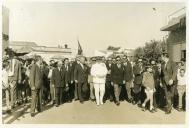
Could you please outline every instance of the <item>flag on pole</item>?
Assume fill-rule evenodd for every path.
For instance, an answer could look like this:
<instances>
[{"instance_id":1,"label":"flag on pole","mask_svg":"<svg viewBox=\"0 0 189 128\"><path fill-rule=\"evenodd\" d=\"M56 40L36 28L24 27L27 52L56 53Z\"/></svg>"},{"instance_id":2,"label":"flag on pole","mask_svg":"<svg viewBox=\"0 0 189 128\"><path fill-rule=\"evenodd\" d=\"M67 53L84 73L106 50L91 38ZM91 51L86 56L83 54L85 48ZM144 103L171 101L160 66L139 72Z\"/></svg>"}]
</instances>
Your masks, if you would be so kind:
<instances>
[{"instance_id":1,"label":"flag on pole","mask_svg":"<svg viewBox=\"0 0 189 128\"><path fill-rule=\"evenodd\" d=\"M78 55L82 55L83 53L82 47L81 46L79 40L78 41Z\"/></svg>"}]
</instances>

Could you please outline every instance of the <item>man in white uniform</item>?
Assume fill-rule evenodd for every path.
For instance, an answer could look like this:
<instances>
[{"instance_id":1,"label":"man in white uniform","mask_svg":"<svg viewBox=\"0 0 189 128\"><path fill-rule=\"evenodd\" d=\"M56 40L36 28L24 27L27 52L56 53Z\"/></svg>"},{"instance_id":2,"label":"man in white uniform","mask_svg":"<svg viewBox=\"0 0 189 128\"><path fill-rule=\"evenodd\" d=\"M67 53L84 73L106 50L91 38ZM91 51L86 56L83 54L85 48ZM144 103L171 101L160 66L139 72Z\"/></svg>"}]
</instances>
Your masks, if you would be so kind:
<instances>
[{"instance_id":1,"label":"man in white uniform","mask_svg":"<svg viewBox=\"0 0 189 128\"><path fill-rule=\"evenodd\" d=\"M91 68L91 75L93 76L93 80L95 92L96 102L98 107L101 104L103 104L103 99L105 92L105 86L106 76L108 72L106 67L105 63L102 62L102 58L101 57L97 57L97 63L93 64Z\"/></svg>"}]
</instances>

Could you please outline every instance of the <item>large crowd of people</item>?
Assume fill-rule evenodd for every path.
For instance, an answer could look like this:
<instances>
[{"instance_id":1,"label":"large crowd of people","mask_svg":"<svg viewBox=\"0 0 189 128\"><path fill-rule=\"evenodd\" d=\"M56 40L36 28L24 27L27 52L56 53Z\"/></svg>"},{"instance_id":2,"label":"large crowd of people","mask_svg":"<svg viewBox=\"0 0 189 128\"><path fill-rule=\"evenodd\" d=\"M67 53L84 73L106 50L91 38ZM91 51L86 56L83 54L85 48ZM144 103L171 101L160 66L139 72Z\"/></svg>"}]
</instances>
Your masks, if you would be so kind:
<instances>
[{"instance_id":1,"label":"large crowd of people","mask_svg":"<svg viewBox=\"0 0 189 128\"><path fill-rule=\"evenodd\" d=\"M3 76L2 78L3 92L7 108L7 112L11 112L16 106L27 102L31 103L31 116L34 117L37 111L42 113L44 105L51 104L56 107L58 107L62 104L74 102L79 102L85 105L84 102L88 100L94 103L98 106L102 105L108 101L115 103L115 105L119 106L121 102L127 102L138 106L143 111L148 110L153 113L160 109L164 110L166 114L170 114L173 107L179 111L185 111L185 97L186 85L185 60L183 59L177 63L174 62L169 59L168 53L164 52L158 60L152 58L148 61L144 61L146 58L139 58L135 61L131 61L126 55L105 58L101 56L94 56L89 59L79 54L74 60L72 59L66 58L62 60L51 60L47 63L41 57L37 55L32 58L24 60L20 60L16 55L11 54L3 58L3 68L2 72Z\"/></svg>"}]
</instances>

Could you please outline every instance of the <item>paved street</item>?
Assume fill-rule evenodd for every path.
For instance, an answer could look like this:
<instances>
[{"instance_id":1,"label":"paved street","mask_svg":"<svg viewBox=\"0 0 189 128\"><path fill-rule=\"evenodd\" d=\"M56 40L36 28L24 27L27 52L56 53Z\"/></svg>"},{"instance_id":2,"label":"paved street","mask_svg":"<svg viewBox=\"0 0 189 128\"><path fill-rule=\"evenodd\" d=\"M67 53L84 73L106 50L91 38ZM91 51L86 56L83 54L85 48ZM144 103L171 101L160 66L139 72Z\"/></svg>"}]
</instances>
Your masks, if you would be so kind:
<instances>
[{"instance_id":1,"label":"paved street","mask_svg":"<svg viewBox=\"0 0 189 128\"><path fill-rule=\"evenodd\" d=\"M121 102L121 106L117 106L114 104L109 102L109 101L102 106L97 107L95 104L88 101L83 104L81 104L77 101L78 102L68 103L64 104L57 108L56 107L46 106L45 110L41 113L37 114L34 118L30 117L29 109L21 116L11 123L18 124L82 124L86 123L91 124L150 124L181 124L185 122L185 112L178 112L174 109L171 114L166 116L162 110L158 110L158 112L153 114L148 111L145 112L141 111L141 109L126 102Z\"/></svg>"}]
</instances>

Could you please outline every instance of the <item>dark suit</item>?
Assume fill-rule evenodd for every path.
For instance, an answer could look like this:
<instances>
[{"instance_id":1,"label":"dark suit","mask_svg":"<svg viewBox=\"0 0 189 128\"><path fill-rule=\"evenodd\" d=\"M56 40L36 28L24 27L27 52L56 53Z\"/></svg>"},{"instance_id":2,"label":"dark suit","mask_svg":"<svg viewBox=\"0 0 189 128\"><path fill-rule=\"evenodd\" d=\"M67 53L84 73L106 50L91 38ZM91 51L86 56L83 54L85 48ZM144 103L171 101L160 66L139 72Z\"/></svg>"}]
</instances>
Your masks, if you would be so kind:
<instances>
[{"instance_id":1,"label":"dark suit","mask_svg":"<svg viewBox=\"0 0 189 128\"><path fill-rule=\"evenodd\" d=\"M114 97L113 94L114 96L114 89L112 85L111 85L111 70L112 64L109 64L107 61L106 65L108 72L110 72L110 73L107 74L106 77L106 85L105 83L106 87L105 85L106 89L105 88L106 92L105 90L105 97L104 95L105 100L109 98L112 102Z\"/></svg>"},{"instance_id":2,"label":"dark suit","mask_svg":"<svg viewBox=\"0 0 189 128\"><path fill-rule=\"evenodd\" d=\"M133 80L132 82L133 78L133 69L131 64L129 61L125 63L124 66L124 76L125 84L125 88L127 92L127 96L129 100L132 99L131 92L131 87Z\"/></svg>"},{"instance_id":3,"label":"dark suit","mask_svg":"<svg viewBox=\"0 0 189 128\"><path fill-rule=\"evenodd\" d=\"M161 82L162 84L161 77L161 67L159 70L157 66L153 66L153 71L155 83L155 87L156 91L154 94L154 98L153 103L154 101L154 106L155 108L165 106L163 105L165 102L165 97L164 99L165 94L164 96L164 90L160 85Z\"/></svg>"},{"instance_id":4,"label":"dark suit","mask_svg":"<svg viewBox=\"0 0 189 128\"><path fill-rule=\"evenodd\" d=\"M10 89L11 97L11 106L13 107L17 99L17 87L19 80L20 82L22 78L21 75L21 66L20 62L16 59L11 59L10 62L10 70L12 69L13 71L12 67L13 63L12 64L13 60L15 61L14 66L14 72L12 76L9 76L9 80L11 85L12 85Z\"/></svg>"},{"instance_id":5,"label":"dark suit","mask_svg":"<svg viewBox=\"0 0 189 128\"><path fill-rule=\"evenodd\" d=\"M123 86L124 74L124 68L122 64L121 63L119 68L117 64L113 64L115 65L112 65L111 70L111 81L113 82L114 88L114 93L116 100L116 102L119 102L119 97L121 92L122 84Z\"/></svg>"},{"instance_id":6,"label":"dark suit","mask_svg":"<svg viewBox=\"0 0 189 128\"><path fill-rule=\"evenodd\" d=\"M51 82L53 86L54 84L55 88L55 96L56 94L55 99L56 105L59 105L62 101L63 88L65 85L63 83L63 79L62 75L63 73L62 68L59 68L57 67L53 69L52 73Z\"/></svg>"},{"instance_id":7,"label":"dark suit","mask_svg":"<svg viewBox=\"0 0 189 128\"><path fill-rule=\"evenodd\" d=\"M137 64L133 67L134 81L134 86L133 90L134 94L134 101L137 102L141 102L141 97L142 99L141 94L142 90L141 92L142 80L142 74L144 69L143 66L142 66L138 64Z\"/></svg>"},{"instance_id":8,"label":"dark suit","mask_svg":"<svg viewBox=\"0 0 189 128\"><path fill-rule=\"evenodd\" d=\"M43 81L43 75L40 68L37 64L33 64L31 68L29 77L30 85L32 92L31 110L31 113L34 113L35 111L36 106L37 106L37 110L40 111L41 111L42 107L41 98L41 89Z\"/></svg>"},{"instance_id":9,"label":"dark suit","mask_svg":"<svg viewBox=\"0 0 189 128\"><path fill-rule=\"evenodd\" d=\"M117 65L118 64L114 64L113 66L112 64L111 71L111 81L115 84L123 85L121 84L123 84L124 76L124 68L122 64L121 65L119 69Z\"/></svg>"},{"instance_id":10,"label":"dark suit","mask_svg":"<svg viewBox=\"0 0 189 128\"><path fill-rule=\"evenodd\" d=\"M176 64L173 62L169 60L165 66L165 63L162 64L162 83L165 90L166 104L167 104L166 107L166 111L171 111L172 107L172 102L175 91L175 85L177 72L176 68ZM171 80L173 80L173 84L171 85L169 85L169 80L173 79Z\"/></svg>"},{"instance_id":11,"label":"dark suit","mask_svg":"<svg viewBox=\"0 0 189 128\"><path fill-rule=\"evenodd\" d=\"M77 88L79 99L82 103L84 99L83 100L82 92L82 88L84 92L87 91L87 84L88 80L89 68L85 65L83 63L83 67L82 68L81 64L77 64L75 65L74 74L74 80L77 80L78 85Z\"/></svg>"},{"instance_id":12,"label":"dark suit","mask_svg":"<svg viewBox=\"0 0 189 128\"><path fill-rule=\"evenodd\" d=\"M78 88L78 83L75 82L74 75L74 71L77 64L78 64L77 61L74 61L72 64L72 74L73 78L72 76L74 83L73 82L74 86L74 99L77 100L78 98L78 90L77 86Z\"/></svg>"},{"instance_id":13,"label":"dark suit","mask_svg":"<svg viewBox=\"0 0 189 128\"><path fill-rule=\"evenodd\" d=\"M69 87L68 91L65 92L65 96L66 98L64 99L71 101L71 100L73 97L73 92L74 92L73 88L73 84L71 84L71 81L73 81L73 71L72 67L68 64L67 66L65 65L63 65L62 70L62 76L64 87L66 87L66 85Z\"/></svg>"},{"instance_id":14,"label":"dark suit","mask_svg":"<svg viewBox=\"0 0 189 128\"><path fill-rule=\"evenodd\" d=\"M44 65L42 68L43 76L43 83L42 92L42 96L43 102L47 103L50 91L50 84L48 78L49 68L48 67Z\"/></svg>"}]
</instances>

